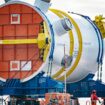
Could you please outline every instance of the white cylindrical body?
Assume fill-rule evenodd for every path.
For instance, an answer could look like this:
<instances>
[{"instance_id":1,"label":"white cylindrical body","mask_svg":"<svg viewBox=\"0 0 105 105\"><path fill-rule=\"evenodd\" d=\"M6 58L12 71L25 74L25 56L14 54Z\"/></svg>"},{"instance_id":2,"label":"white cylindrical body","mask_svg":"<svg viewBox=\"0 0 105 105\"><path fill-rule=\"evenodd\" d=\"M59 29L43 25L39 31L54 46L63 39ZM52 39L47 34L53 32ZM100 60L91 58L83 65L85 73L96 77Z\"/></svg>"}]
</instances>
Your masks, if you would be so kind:
<instances>
[{"instance_id":1,"label":"white cylindrical body","mask_svg":"<svg viewBox=\"0 0 105 105\"><path fill-rule=\"evenodd\" d=\"M72 29L72 25L69 19L67 18L63 18L61 19L60 19L54 22L53 25L54 29L56 32L56 34L60 36L66 34L64 33L68 33L66 32Z\"/></svg>"},{"instance_id":2,"label":"white cylindrical body","mask_svg":"<svg viewBox=\"0 0 105 105\"><path fill-rule=\"evenodd\" d=\"M79 81L83 79L90 74L94 74L97 70L98 66L98 60L101 59L102 47L102 42L101 35L98 30L98 28L94 25L92 21L91 21L87 18L77 14L68 14L63 12L59 12L57 9L56 12L55 12L51 10L47 11L48 8L50 3L47 3L48 5L45 7L46 3L41 6L38 0L34 6L25 3L18 0L14 2L13 1L6 3L8 4L3 5L0 7L2 19L3 20L7 20L6 19L2 17L5 17L2 13L7 7L8 12L4 13L8 16L7 21L8 19L7 23L4 22L5 28L7 24L9 28L7 28L8 32L6 35L2 33L6 39L8 34L15 33L11 36L21 35L19 34L15 34L17 33L8 29L12 27L12 26L11 22L8 22L11 17L10 17L9 13L14 14L12 16L18 14L18 16L22 19L19 19L19 24L13 24L15 25L14 29L19 33L21 33L21 27L25 26L24 29L26 33L24 35L24 30L22 34L23 35L27 38L26 35L28 35L31 31L33 36L33 31L37 24L39 28L34 31L37 32L37 30L41 28L41 24L42 25L44 26L44 33L47 36L49 44L49 49L44 49L44 51L49 50L45 52L46 59L42 60L38 55L39 59L40 62L37 62L35 66L34 63L29 63L29 60L27 60L28 56L27 55L29 54L26 54L25 60L21 58L24 56L20 54L22 53L17 54L17 56L13 58L13 54L11 57L11 53L7 56L9 60L7 61L6 55L2 55L4 56L6 60L2 60L1 65L4 70L5 70L4 66L5 67L4 63L8 63L7 72L8 75L8 71L11 75L14 72L9 72L10 67L8 66L12 63L9 62L11 62L18 65L18 66L22 65L26 62L28 61L28 62L25 69L30 67L30 70L27 69L27 72L31 74L25 77L24 76L24 70L21 74L23 74L23 78L21 78L21 75L17 76L17 78L21 79L21 82L25 82L28 81L33 78L39 73L43 71L44 71L46 76L49 68L51 71L51 76L55 79L60 81L64 81L65 73L64 69L62 66L62 61L66 54L68 56L68 61L70 66L66 69L66 74L67 82L75 82ZM26 53L34 52L38 50L39 51L36 43L36 47L29 47L27 51L25 46L22 47L28 52ZM66 27L62 27L60 20L64 18L67 18L71 20L64 23ZM15 48L20 51L22 52L22 48L13 47L13 51L11 51L14 55L16 55L14 51ZM12 11L15 6L19 7L17 8L15 12ZM6 49L4 46L2 50L7 51L9 52L10 50ZM0 78L0 80L1 80L6 79L8 76L5 78L3 78L3 74ZM35 71L30 73L30 71L32 71L32 66L36 67L33 69ZM53 64L49 65L49 58L52 58L50 63L52 63ZM37 34L37 38L39 34L39 33L43 33L39 30ZM45 11L41 10L42 8L46 8L45 9ZM31 26L32 27L28 29L26 26L30 27ZM4 31L2 27L0 31ZM39 40L41 41L43 42L43 38ZM20 73L21 71L21 67L19 67ZM47 23L46 27L43 24ZM4 27L2 24L1 20L1 26ZM35 61L38 61L36 57ZM2 69L0 69L0 72L2 72ZM31 20L28 22L29 18ZM38 43L40 45L43 43ZM25 22L25 25L22 24ZM18 71L14 71L15 73ZM19 29L17 28L16 27L19 27ZM31 38L35 38L35 35L34 37ZM4 40L4 37L3 39L0 40ZM72 57L72 60L71 59L70 57ZM11 79L13 76L10 77ZM33 30L30 29L33 28ZM8 47L10 47L9 44ZM25 56L25 51L24 54Z\"/></svg>"},{"instance_id":3,"label":"white cylindrical body","mask_svg":"<svg viewBox=\"0 0 105 105\"><path fill-rule=\"evenodd\" d=\"M74 39L73 59L72 65L68 68L66 69L67 71L67 82L76 82L81 80L90 74L95 74L95 73L97 70L98 64L97 59L99 55L98 54L99 50L99 46L102 47L99 43L100 38L101 38L99 33L98 32L98 37L96 31L92 24L85 18L79 15L73 14L69 14L75 22L77 25L80 31L82 40L80 40L78 34L77 30L74 25L73 26L72 31ZM54 53L54 60L58 61L60 60L62 55L64 55L64 44L66 45L66 49L65 53L71 55L69 54L70 50L70 47L72 42L70 42L70 39L69 32L62 36L57 36L55 31L55 50L53 50L57 53ZM58 64L54 62L52 68L52 75L53 75L55 79L61 80L61 81L65 79L61 77L64 76L64 72L58 73L62 67L57 65ZM60 17L53 13L49 11L49 13L47 13L47 17L48 17L52 24ZM80 58L78 62L79 63L74 63L77 61L77 57L79 53L81 53ZM82 42L82 50L83 51L79 52L79 48L81 44ZM72 73L70 75L69 73L71 69ZM75 68L71 68L75 65L76 65ZM56 74L57 73L60 75L55 76ZM70 23L74 24L72 22ZM99 40L98 38L99 36Z\"/></svg>"}]
</instances>

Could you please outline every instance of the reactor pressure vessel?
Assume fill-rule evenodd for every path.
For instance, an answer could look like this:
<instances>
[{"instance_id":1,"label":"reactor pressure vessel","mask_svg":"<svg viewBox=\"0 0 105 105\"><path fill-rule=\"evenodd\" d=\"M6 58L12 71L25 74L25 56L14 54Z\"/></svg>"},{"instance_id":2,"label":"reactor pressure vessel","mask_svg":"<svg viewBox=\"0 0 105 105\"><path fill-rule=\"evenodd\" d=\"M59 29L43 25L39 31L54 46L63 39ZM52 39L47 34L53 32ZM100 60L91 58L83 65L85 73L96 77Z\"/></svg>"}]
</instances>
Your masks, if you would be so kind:
<instances>
[{"instance_id":1,"label":"reactor pressure vessel","mask_svg":"<svg viewBox=\"0 0 105 105\"><path fill-rule=\"evenodd\" d=\"M101 33L99 29L96 25L89 17L74 13L67 13L63 11L54 9L49 9L51 0L35 0L35 4L31 5L25 2L23 2L19 0L6 0L6 3L0 6L0 80L5 82L8 79L12 79L16 78L21 80L21 82L25 82L28 81L34 77L39 73L43 71L44 73L45 71L45 76L49 75L53 78L59 81L64 81L65 69L66 71L67 82L75 82L79 81L83 79L90 74L95 74L98 68L99 64L103 63L102 62L103 54L103 41Z\"/></svg>"}]
</instances>

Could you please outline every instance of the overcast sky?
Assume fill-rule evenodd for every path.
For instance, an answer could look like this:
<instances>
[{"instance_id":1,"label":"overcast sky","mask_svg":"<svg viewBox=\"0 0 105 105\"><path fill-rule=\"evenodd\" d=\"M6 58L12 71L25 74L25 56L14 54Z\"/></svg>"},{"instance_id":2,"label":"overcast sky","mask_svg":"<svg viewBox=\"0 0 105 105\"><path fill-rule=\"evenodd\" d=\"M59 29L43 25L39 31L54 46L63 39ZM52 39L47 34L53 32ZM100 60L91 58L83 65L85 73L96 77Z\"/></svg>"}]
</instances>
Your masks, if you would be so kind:
<instances>
[{"instance_id":1,"label":"overcast sky","mask_svg":"<svg viewBox=\"0 0 105 105\"><path fill-rule=\"evenodd\" d=\"M93 20L96 15L100 15L100 14L104 16L105 16L105 0L53 0L51 1L52 3L52 8L63 9L63 10L68 11L79 13L81 14L90 16ZM21 1L25 1L32 4L36 1L34 0L23 0ZM105 70L105 60L104 61L103 66L103 70ZM103 73L103 80L105 83L104 75L105 77L105 71ZM0 4L3 4L4 2L4 0L0 0Z\"/></svg>"},{"instance_id":2,"label":"overcast sky","mask_svg":"<svg viewBox=\"0 0 105 105\"><path fill-rule=\"evenodd\" d=\"M93 18L95 15L104 14L105 16L105 0L53 0L51 1L52 3L52 8L63 9L64 10L80 13L86 15L88 15ZM36 0L23 0L21 1L25 1L33 4L35 1ZM0 0L0 4L4 3L4 0Z\"/></svg>"},{"instance_id":3,"label":"overcast sky","mask_svg":"<svg viewBox=\"0 0 105 105\"><path fill-rule=\"evenodd\" d=\"M90 15L88 16L94 17L95 15L104 14L105 14L105 0L52 0L53 6L54 7L56 7L60 9L66 9L66 10L75 12L80 13L86 15Z\"/></svg>"}]
</instances>

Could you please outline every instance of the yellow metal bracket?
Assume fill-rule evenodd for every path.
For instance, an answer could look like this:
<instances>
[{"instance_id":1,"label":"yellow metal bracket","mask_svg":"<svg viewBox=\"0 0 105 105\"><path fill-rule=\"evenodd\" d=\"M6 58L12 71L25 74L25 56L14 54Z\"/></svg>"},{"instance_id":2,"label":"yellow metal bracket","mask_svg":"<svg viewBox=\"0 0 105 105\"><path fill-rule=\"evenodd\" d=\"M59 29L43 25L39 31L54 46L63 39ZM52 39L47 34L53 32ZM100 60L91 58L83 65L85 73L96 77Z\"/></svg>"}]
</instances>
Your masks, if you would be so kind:
<instances>
[{"instance_id":1,"label":"yellow metal bracket","mask_svg":"<svg viewBox=\"0 0 105 105\"><path fill-rule=\"evenodd\" d=\"M105 38L105 17L104 17L101 15L95 17L95 21L94 21L97 26L99 29L101 33L103 38Z\"/></svg>"},{"instance_id":2,"label":"yellow metal bracket","mask_svg":"<svg viewBox=\"0 0 105 105\"><path fill-rule=\"evenodd\" d=\"M46 44L46 37L44 33L39 33L38 38L38 47L39 49L44 48L44 47Z\"/></svg>"}]
</instances>

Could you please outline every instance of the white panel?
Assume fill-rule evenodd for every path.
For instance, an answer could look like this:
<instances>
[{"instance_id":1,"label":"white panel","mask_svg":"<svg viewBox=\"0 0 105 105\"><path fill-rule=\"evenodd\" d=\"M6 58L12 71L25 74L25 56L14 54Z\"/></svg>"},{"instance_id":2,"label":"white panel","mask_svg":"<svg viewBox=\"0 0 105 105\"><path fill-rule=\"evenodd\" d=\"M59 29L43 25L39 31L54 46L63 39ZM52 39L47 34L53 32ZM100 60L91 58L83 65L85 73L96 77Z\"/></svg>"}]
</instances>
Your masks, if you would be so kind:
<instances>
[{"instance_id":1,"label":"white panel","mask_svg":"<svg viewBox=\"0 0 105 105\"><path fill-rule=\"evenodd\" d=\"M32 62L30 61L21 61L21 70L24 71L30 71L32 67Z\"/></svg>"},{"instance_id":2,"label":"white panel","mask_svg":"<svg viewBox=\"0 0 105 105\"><path fill-rule=\"evenodd\" d=\"M11 24L20 24L20 14L11 14Z\"/></svg>"}]
</instances>

